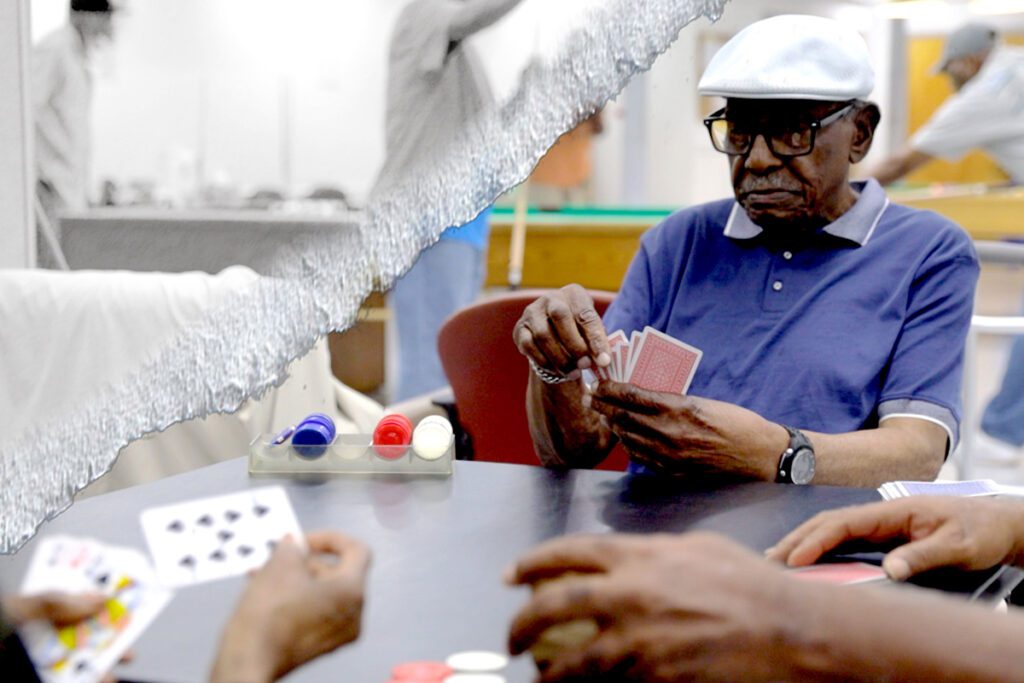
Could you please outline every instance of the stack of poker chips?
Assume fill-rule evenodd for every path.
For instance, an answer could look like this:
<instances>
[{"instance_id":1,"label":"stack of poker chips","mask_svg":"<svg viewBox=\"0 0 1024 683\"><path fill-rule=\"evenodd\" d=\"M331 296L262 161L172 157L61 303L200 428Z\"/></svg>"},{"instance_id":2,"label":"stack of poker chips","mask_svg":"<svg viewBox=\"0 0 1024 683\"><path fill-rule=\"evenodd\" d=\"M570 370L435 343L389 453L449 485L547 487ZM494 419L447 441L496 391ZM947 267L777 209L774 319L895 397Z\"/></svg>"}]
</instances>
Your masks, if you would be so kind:
<instances>
[{"instance_id":1,"label":"stack of poker chips","mask_svg":"<svg viewBox=\"0 0 1024 683\"><path fill-rule=\"evenodd\" d=\"M291 443L296 454L307 459L315 459L323 456L330 444L335 440L336 430L333 420L326 415L319 413L310 415L297 425L291 435Z\"/></svg>"},{"instance_id":2,"label":"stack of poker chips","mask_svg":"<svg viewBox=\"0 0 1024 683\"><path fill-rule=\"evenodd\" d=\"M373 446L378 455L387 459L397 459L406 453L407 447L411 445L417 456L425 460L432 461L440 459L449 449L453 434L453 428L449 421L442 417L434 415L425 418L413 429L411 421L405 416L400 414L386 415L378 424L373 435Z\"/></svg>"},{"instance_id":3,"label":"stack of poker chips","mask_svg":"<svg viewBox=\"0 0 1024 683\"><path fill-rule=\"evenodd\" d=\"M378 456L387 460L397 460L407 453L410 446L419 458L429 461L439 460L449 451L453 436L453 427L447 419L434 415L424 418L414 429L411 421L404 414L388 414L379 421L372 435L372 446ZM336 428L330 417L320 413L310 415L297 425L286 430L274 438L272 443L281 444L289 440L295 453L300 457L311 460L322 457L336 438Z\"/></svg>"}]
</instances>

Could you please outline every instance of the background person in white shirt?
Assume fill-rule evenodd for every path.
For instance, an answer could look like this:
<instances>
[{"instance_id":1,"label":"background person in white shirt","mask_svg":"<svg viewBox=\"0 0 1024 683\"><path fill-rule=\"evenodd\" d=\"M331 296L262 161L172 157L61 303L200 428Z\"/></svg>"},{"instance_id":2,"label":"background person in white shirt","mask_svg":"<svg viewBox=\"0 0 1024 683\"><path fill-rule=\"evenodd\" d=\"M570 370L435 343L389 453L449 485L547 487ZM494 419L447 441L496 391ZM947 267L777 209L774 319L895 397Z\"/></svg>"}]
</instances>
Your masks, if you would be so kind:
<instances>
[{"instance_id":1,"label":"background person in white shirt","mask_svg":"<svg viewBox=\"0 0 1024 683\"><path fill-rule=\"evenodd\" d=\"M69 22L46 36L34 47L32 55L32 107L35 126L35 154L37 177L37 193L42 207L59 241L58 215L61 211L85 209L88 205L88 181L91 141L91 125L92 79L89 69L90 55L97 45L112 39L114 6L107 0L71 0ZM40 238L40 265L52 265L52 256L44 246L46 242Z\"/></svg>"},{"instance_id":2,"label":"background person in white shirt","mask_svg":"<svg viewBox=\"0 0 1024 683\"><path fill-rule=\"evenodd\" d=\"M996 30L982 24L968 24L951 34L935 70L948 75L956 91L915 134L904 149L881 164L873 175L882 184L891 183L936 157L954 161L973 149L983 150L997 161L1015 184L1024 184L1024 49L1000 46ZM1020 459L1020 450L1024 443L1024 337L1018 337L1013 345L1000 391L986 407L981 424L982 430L973 446L975 453L990 464L1016 464Z\"/></svg>"},{"instance_id":3,"label":"background person in white shirt","mask_svg":"<svg viewBox=\"0 0 1024 683\"><path fill-rule=\"evenodd\" d=\"M1024 49L1000 45L997 32L990 27L980 24L968 24L951 34L936 69L949 77L956 91L913 136L905 148L880 164L872 175L884 185L895 181L935 158L956 161L974 148L982 150L994 158L1016 184L1024 183Z\"/></svg>"}]
</instances>

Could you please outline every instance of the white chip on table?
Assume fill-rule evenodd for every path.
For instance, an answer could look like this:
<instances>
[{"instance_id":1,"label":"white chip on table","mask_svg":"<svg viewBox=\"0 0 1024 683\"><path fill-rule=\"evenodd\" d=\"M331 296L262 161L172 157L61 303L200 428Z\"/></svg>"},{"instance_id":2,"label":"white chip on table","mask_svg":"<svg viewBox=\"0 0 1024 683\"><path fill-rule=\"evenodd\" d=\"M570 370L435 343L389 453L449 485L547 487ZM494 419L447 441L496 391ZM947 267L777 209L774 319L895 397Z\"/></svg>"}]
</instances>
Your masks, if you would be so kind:
<instances>
[{"instance_id":1,"label":"white chip on table","mask_svg":"<svg viewBox=\"0 0 1024 683\"><path fill-rule=\"evenodd\" d=\"M414 431L412 442L413 449L420 458L431 461L440 459L449 449L453 432L451 424L446 420L438 416L429 416L420 422Z\"/></svg>"},{"instance_id":2,"label":"white chip on table","mask_svg":"<svg viewBox=\"0 0 1024 683\"><path fill-rule=\"evenodd\" d=\"M500 671L508 666L508 657L500 653L485 651L468 651L451 655L446 659L446 664L457 672L479 673ZM469 680L462 683L470 683ZM484 683L483 680L477 683Z\"/></svg>"},{"instance_id":3,"label":"white chip on table","mask_svg":"<svg viewBox=\"0 0 1024 683\"><path fill-rule=\"evenodd\" d=\"M442 683L506 683L506 678L498 674L488 673L457 673L444 679Z\"/></svg>"}]
</instances>

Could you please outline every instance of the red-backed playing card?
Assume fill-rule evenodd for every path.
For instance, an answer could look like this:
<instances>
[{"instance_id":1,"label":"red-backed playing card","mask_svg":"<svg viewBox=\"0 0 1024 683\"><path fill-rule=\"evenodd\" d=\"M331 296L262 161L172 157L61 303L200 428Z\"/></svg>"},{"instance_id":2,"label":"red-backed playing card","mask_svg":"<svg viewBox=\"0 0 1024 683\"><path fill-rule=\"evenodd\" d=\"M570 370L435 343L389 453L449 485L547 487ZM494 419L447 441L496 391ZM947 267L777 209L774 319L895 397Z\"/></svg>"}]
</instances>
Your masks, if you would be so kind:
<instances>
[{"instance_id":1,"label":"red-backed playing card","mask_svg":"<svg viewBox=\"0 0 1024 683\"><path fill-rule=\"evenodd\" d=\"M616 348L615 353L615 361L617 377L616 376L616 381L623 382L625 379L626 369L631 349L628 342Z\"/></svg>"},{"instance_id":2,"label":"red-backed playing card","mask_svg":"<svg viewBox=\"0 0 1024 683\"><path fill-rule=\"evenodd\" d=\"M655 391L685 394L689 387L702 355L701 351L648 326L644 331L633 350L634 359L628 377L629 382L641 388Z\"/></svg>"},{"instance_id":3,"label":"red-backed playing card","mask_svg":"<svg viewBox=\"0 0 1024 683\"><path fill-rule=\"evenodd\" d=\"M622 377L620 381L627 382L632 370L635 353L638 347L638 342L642 335L641 331L633 331L630 336L628 343L629 347L625 354L625 365L621 368L622 372Z\"/></svg>"},{"instance_id":4,"label":"red-backed playing card","mask_svg":"<svg viewBox=\"0 0 1024 683\"><path fill-rule=\"evenodd\" d=\"M817 565L793 569L788 572L791 577L800 580L849 585L870 582L887 580L887 576L881 567L861 562L849 562Z\"/></svg>"},{"instance_id":5,"label":"red-backed playing card","mask_svg":"<svg viewBox=\"0 0 1024 683\"><path fill-rule=\"evenodd\" d=\"M620 356L620 351L624 349L628 352L628 340L625 334L622 330L617 330L608 335L608 342L611 355L611 363L608 367L608 373L611 379L615 381L621 381L621 372L619 364Z\"/></svg>"}]
</instances>

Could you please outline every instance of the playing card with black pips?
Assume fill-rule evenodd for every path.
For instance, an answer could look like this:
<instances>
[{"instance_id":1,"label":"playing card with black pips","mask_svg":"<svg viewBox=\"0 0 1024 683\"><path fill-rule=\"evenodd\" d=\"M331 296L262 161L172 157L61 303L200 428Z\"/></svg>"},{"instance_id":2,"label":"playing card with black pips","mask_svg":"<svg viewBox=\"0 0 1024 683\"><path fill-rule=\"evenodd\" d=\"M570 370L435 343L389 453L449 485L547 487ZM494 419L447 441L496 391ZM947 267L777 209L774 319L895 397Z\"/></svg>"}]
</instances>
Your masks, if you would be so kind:
<instances>
[{"instance_id":1,"label":"playing card with black pips","mask_svg":"<svg viewBox=\"0 0 1024 683\"><path fill-rule=\"evenodd\" d=\"M160 582L167 586L182 586L240 575L262 566L269 558L277 542L289 534L301 545L303 537L298 522L286 493L282 487L267 487L237 493L149 509L142 513L141 521Z\"/></svg>"}]
</instances>

